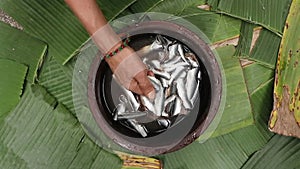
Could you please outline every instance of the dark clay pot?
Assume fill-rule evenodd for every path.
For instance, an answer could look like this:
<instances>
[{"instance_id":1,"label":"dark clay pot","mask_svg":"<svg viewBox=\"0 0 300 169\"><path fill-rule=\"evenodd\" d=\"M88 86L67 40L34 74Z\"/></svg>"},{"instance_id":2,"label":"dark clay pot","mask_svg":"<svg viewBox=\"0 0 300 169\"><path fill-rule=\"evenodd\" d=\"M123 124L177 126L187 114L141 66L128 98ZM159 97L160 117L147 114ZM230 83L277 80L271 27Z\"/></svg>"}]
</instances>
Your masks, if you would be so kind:
<instances>
[{"instance_id":1,"label":"dark clay pot","mask_svg":"<svg viewBox=\"0 0 300 169\"><path fill-rule=\"evenodd\" d=\"M121 90L112 78L112 73L107 64L98 57L96 57L91 66L89 77L88 92L90 108L97 123L104 133L116 143L129 150L135 153L147 155L155 155L162 154L178 150L186 146L191 143L201 135L207 128L214 118L219 109L222 93L222 79L220 68L215 56L207 44L195 34L181 25L163 21L150 21L128 27L120 32L127 33L132 39L130 46L136 50L151 43L151 38L158 34L164 35L177 40L186 45L191 51L195 53L201 66L202 78L200 86L200 98L194 108L187 117L182 118L178 117L178 122L167 130L160 133L150 133L148 137L144 138L129 128L122 123L114 121L112 116L112 112L115 106L115 98L119 95Z\"/></svg>"}]
</instances>

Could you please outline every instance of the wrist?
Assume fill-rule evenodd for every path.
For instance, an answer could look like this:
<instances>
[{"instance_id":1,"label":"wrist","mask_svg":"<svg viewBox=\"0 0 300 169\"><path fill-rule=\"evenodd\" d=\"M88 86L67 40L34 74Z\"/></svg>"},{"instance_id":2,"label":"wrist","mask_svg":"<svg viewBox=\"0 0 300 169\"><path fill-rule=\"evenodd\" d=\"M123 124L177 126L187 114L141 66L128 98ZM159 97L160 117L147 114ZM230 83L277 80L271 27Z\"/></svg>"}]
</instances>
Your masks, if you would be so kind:
<instances>
[{"instance_id":1,"label":"wrist","mask_svg":"<svg viewBox=\"0 0 300 169\"><path fill-rule=\"evenodd\" d=\"M128 48L128 44L130 40L129 38L126 39L122 42L121 40L119 43L109 50L109 52L108 52L104 55L104 59L107 59L112 57L116 55L121 52L122 52L122 50L126 48L127 46Z\"/></svg>"}]
</instances>

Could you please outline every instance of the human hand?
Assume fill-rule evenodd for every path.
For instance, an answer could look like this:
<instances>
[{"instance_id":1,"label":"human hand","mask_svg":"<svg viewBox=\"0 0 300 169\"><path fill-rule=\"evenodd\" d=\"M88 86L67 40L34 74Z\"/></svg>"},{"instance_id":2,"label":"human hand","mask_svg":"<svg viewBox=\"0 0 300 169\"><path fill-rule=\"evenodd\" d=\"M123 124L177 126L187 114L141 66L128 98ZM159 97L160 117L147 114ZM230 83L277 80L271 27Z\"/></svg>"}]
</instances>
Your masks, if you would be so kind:
<instances>
[{"instance_id":1,"label":"human hand","mask_svg":"<svg viewBox=\"0 0 300 169\"><path fill-rule=\"evenodd\" d=\"M112 57L108 58L104 58L109 65L115 76L117 80L122 86L131 91L137 94L147 96L150 100L154 100L155 96L155 92L154 88L152 84L147 76L149 73L146 66L141 60L140 58L134 50L129 47L125 47L125 48Z\"/></svg>"}]
</instances>

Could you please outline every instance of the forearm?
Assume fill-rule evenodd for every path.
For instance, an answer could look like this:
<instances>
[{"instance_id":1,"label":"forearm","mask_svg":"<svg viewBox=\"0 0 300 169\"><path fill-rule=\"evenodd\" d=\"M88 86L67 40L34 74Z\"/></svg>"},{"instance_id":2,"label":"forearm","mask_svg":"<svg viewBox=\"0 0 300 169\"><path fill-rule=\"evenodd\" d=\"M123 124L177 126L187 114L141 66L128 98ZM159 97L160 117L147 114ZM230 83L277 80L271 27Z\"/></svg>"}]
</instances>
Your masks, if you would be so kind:
<instances>
[{"instance_id":1,"label":"forearm","mask_svg":"<svg viewBox=\"0 0 300 169\"><path fill-rule=\"evenodd\" d=\"M65 0L65 1L80 21L90 35L93 41L97 46L100 52L104 55L112 52L119 48L122 42L121 39L115 32L108 23L95 0ZM141 95L145 95L154 100L155 95L155 91L152 85L147 76L147 72L146 67L143 63L139 57L130 47L125 47L122 51L114 52L116 56L111 57L109 58L105 57L105 59L114 73L116 73L116 77L119 77L119 82L128 89L136 93Z\"/></svg>"},{"instance_id":2,"label":"forearm","mask_svg":"<svg viewBox=\"0 0 300 169\"><path fill-rule=\"evenodd\" d=\"M77 17L88 32L91 36L92 35L99 29L107 24L107 22L103 14L97 4L95 0L65 0L65 1Z\"/></svg>"},{"instance_id":3,"label":"forearm","mask_svg":"<svg viewBox=\"0 0 300 169\"><path fill-rule=\"evenodd\" d=\"M121 44L121 40L120 38L114 31L108 23L95 0L65 0L65 1L69 6L73 12L77 17L90 35L94 42L98 47L100 51L104 54L114 50Z\"/></svg>"}]
</instances>

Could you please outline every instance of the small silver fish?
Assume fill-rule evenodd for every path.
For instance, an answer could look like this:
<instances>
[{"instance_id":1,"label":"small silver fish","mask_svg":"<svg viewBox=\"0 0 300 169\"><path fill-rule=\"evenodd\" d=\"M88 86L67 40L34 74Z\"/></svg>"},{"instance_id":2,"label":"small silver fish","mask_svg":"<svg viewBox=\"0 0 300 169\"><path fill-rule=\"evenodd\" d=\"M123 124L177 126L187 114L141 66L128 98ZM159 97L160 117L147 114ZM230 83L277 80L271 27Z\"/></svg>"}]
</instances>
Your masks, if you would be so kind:
<instances>
[{"instance_id":1,"label":"small silver fish","mask_svg":"<svg viewBox=\"0 0 300 169\"><path fill-rule=\"evenodd\" d=\"M193 104L193 107L196 101L199 97L199 87L200 83L201 82L197 81L197 85L193 95L191 99L191 103Z\"/></svg>"},{"instance_id":2,"label":"small silver fish","mask_svg":"<svg viewBox=\"0 0 300 169\"><path fill-rule=\"evenodd\" d=\"M169 87L169 83L167 79L163 78L160 78L160 82L161 80L162 85L164 88L168 88Z\"/></svg>"},{"instance_id":3,"label":"small silver fish","mask_svg":"<svg viewBox=\"0 0 300 169\"><path fill-rule=\"evenodd\" d=\"M157 38L157 40L161 42L162 45L166 48L172 44L173 44L173 41L170 40L160 35L158 35Z\"/></svg>"},{"instance_id":4,"label":"small silver fish","mask_svg":"<svg viewBox=\"0 0 300 169\"><path fill-rule=\"evenodd\" d=\"M170 96L165 100L164 107L168 106L167 105L175 100L177 96L176 95L172 95Z\"/></svg>"},{"instance_id":5,"label":"small silver fish","mask_svg":"<svg viewBox=\"0 0 300 169\"><path fill-rule=\"evenodd\" d=\"M164 117L169 117L169 114L164 111L163 111L161 116Z\"/></svg>"},{"instance_id":6,"label":"small silver fish","mask_svg":"<svg viewBox=\"0 0 300 169\"><path fill-rule=\"evenodd\" d=\"M171 76L168 72L161 71L154 69L150 69L155 75L159 76L168 80L170 80Z\"/></svg>"},{"instance_id":7,"label":"small silver fish","mask_svg":"<svg viewBox=\"0 0 300 169\"><path fill-rule=\"evenodd\" d=\"M155 108L153 104L148 98L144 96L140 96L142 103L147 109L157 115L156 112Z\"/></svg>"},{"instance_id":8,"label":"small silver fish","mask_svg":"<svg viewBox=\"0 0 300 169\"><path fill-rule=\"evenodd\" d=\"M120 102L125 104L127 110L132 111L134 111L134 109L132 105L128 100L126 96L122 95L121 96L120 94L119 99Z\"/></svg>"},{"instance_id":9,"label":"small silver fish","mask_svg":"<svg viewBox=\"0 0 300 169\"><path fill-rule=\"evenodd\" d=\"M186 109L190 110L194 107L193 106L189 99L185 90L185 82L183 78L179 78L176 80L176 84L177 90L178 95L182 101L183 105Z\"/></svg>"},{"instance_id":10,"label":"small silver fish","mask_svg":"<svg viewBox=\"0 0 300 169\"><path fill-rule=\"evenodd\" d=\"M161 117L159 116L158 116L152 112L150 111L144 111L148 113L144 116L135 118L136 121L141 124L142 123L150 123L154 121L157 121L155 120Z\"/></svg>"},{"instance_id":11,"label":"small silver fish","mask_svg":"<svg viewBox=\"0 0 300 169\"><path fill-rule=\"evenodd\" d=\"M178 57L177 52L178 48L178 44L174 44L170 46L169 45L168 50L169 51L168 54L169 54L168 57L168 61L169 61L173 60L177 55Z\"/></svg>"},{"instance_id":12,"label":"small silver fish","mask_svg":"<svg viewBox=\"0 0 300 169\"><path fill-rule=\"evenodd\" d=\"M159 81L159 80L152 76L148 76L149 80L152 82L154 89L155 87L156 92L160 90L161 90L161 85Z\"/></svg>"},{"instance_id":13,"label":"small silver fish","mask_svg":"<svg viewBox=\"0 0 300 169\"><path fill-rule=\"evenodd\" d=\"M188 68L190 65L188 63L182 62L176 62L178 63L170 64L169 63L167 64L162 65L162 69L167 72L172 72L179 67L183 67Z\"/></svg>"},{"instance_id":14,"label":"small silver fish","mask_svg":"<svg viewBox=\"0 0 300 169\"><path fill-rule=\"evenodd\" d=\"M151 50L163 49L163 47L162 43L157 40L159 39L157 39L150 45L149 45Z\"/></svg>"},{"instance_id":15,"label":"small silver fish","mask_svg":"<svg viewBox=\"0 0 300 169\"><path fill-rule=\"evenodd\" d=\"M181 44L179 44L178 47L178 51L182 60L187 63L188 63L185 57L183 49Z\"/></svg>"},{"instance_id":16,"label":"small silver fish","mask_svg":"<svg viewBox=\"0 0 300 169\"><path fill-rule=\"evenodd\" d=\"M162 112L163 112L164 102L165 100L164 95L164 91L162 86L159 80L154 77L149 76L149 78L153 85L156 91L156 96L154 101L155 109L155 114L159 116L161 116Z\"/></svg>"},{"instance_id":17,"label":"small silver fish","mask_svg":"<svg viewBox=\"0 0 300 169\"><path fill-rule=\"evenodd\" d=\"M178 79L179 76L185 76L186 74L185 70L187 69L184 67L177 67L179 68L175 69L175 71L171 73L171 79L169 80L169 84L170 86L172 82L173 83L174 80Z\"/></svg>"},{"instance_id":18,"label":"small silver fish","mask_svg":"<svg viewBox=\"0 0 300 169\"><path fill-rule=\"evenodd\" d=\"M192 68L196 68L199 67L198 63L189 57L187 58L189 62L189 64L190 64Z\"/></svg>"},{"instance_id":19,"label":"small silver fish","mask_svg":"<svg viewBox=\"0 0 300 169\"><path fill-rule=\"evenodd\" d=\"M161 66L160 61L156 60L151 60L146 63L150 68L157 69L161 69Z\"/></svg>"},{"instance_id":20,"label":"small silver fish","mask_svg":"<svg viewBox=\"0 0 300 169\"><path fill-rule=\"evenodd\" d=\"M123 114L126 110L126 108L125 104L121 102L121 103L118 104L113 112L114 112L114 120L117 121L119 115Z\"/></svg>"},{"instance_id":21,"label":"small silver fish","mask_svg":"<svg viewBox=\"0 0 300 169\"><path fill-rule=\"evenodd\" d=\"M182 108L182 104L180 98L178 97L176 97L174 105L174 109L172 115L172 116L176 116L176 115L180 114Z\"/></svg>"},{"instance_id":22,"label":"small silver fish","mask_svg":"<svg viewBox=\"0 0 300 169\"><path fill-rule=\"evenodd\" d=\"M171 67L175 65L176 63L181 62L181 58L177 56L171 60L164 61L163 63L163 67Z\"/></svg>"},{"instance_id":23,"label":"small silver fish","mask_svg":"<svg viewBox=\"0 0 300 169\"><path fill-rule=\"evenodd\" d=\"M147 131L144 126L141 125L136 122L137 121L133 119L129 119L128 121L132 127L136 128L135 129L142 137L146 137L148 135L147 132Z\"/></svg>"},{"instance_id":24,"label":"small silver fish","mask_svg":"<svg viewBox=\"0 0 300 169\"><path fill-rule=\"evenodd\" d=\"M161 119L157 119L158 124L166 128L168 128L169 127L171 123L169 119L159 118Z\"/></svg>"},{"instance_id":25,"label":"small silver fish","mask_svg":"<svg viewBox=\"0 0 300 169\"><path fill-rule=\"evenodd\" d=\"M124 90L123 91L127 97L130 102L132 107L134 110L134 111L139 110L137 109L141 106L140 105L136 99L133 93L122 86L120 87Z\"/></svg>"},{"instance_id":26,"label":"small silver fish","mask_svg":"<svg viewBox=\"0 0 300 169\"><path fill-rule=\"evenodd\" d=\"M200 70L197 75L197 80L200 81L201 81L202 77L200 76L202 75Z\"/></svg>"},{"instance_id":27,"label":"small silver fish","mask_svg":"<svg viewBox=\"0 0 300 169\"><path fill-rule=\"evenodd\" d=\"M165 117L167 117L173 114L173 108L174 110L173 106L174 108L174 102L177 96L174 94L170 96L165 100L164 106L164 110L163 113Z\"/></svg>"},{"instance_id":28,"label":"small silver fish","mask_svg":"<svg viewBox=\"0 0 300 169\"><path fill-rule=\"evenodd\" d=\"M135 112L125 112L119 115L117 119L119 120L130 119L134 119L146 116L147 114L147 112L143 111L137 111Z\"/></svg>"},{"instance_id":29,"label":"small silver fish","mask_svg":"<svg viewBox=\"0 0 300 169\"><path fill-rule=\"evenodd\" d=\"M197 85L197 77L199 69L198 68L194 68L192 69L187 72L186 81L186 82L185 86L188 98L191 99L195 92Z\"/></svg>"}]
</instances>

